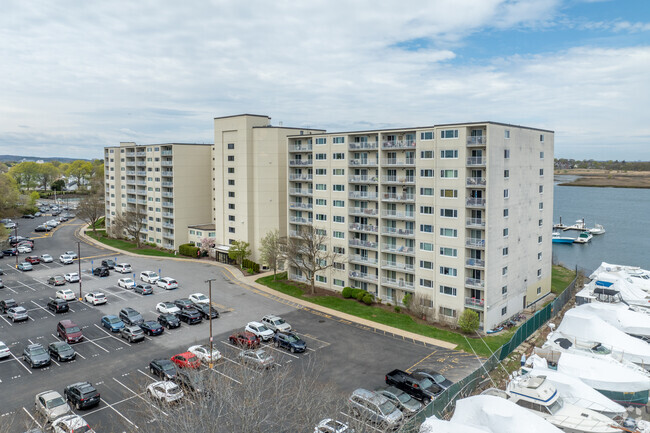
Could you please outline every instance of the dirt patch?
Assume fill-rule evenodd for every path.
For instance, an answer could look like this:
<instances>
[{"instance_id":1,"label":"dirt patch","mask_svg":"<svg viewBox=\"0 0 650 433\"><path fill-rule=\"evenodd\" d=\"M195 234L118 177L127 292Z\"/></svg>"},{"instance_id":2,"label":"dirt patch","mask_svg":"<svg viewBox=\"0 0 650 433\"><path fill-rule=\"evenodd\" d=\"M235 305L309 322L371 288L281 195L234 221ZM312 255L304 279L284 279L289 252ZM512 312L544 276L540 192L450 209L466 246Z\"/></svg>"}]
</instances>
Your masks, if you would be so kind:
<instances>
[{"instance_id":1,"label":"dirt patch","mask_svg":"<svg viewBox=\"0 0 650 433\"><path fill-rule=\"evenodd\" d=\"M566 175L579 176L575 181L559 184L563 186L604 187L625 188L650 188L650 172L631 172L610 170L598 170L573 169L569 170L556 170L554 174L561 175Z\"/></svg>"}]
</instances>

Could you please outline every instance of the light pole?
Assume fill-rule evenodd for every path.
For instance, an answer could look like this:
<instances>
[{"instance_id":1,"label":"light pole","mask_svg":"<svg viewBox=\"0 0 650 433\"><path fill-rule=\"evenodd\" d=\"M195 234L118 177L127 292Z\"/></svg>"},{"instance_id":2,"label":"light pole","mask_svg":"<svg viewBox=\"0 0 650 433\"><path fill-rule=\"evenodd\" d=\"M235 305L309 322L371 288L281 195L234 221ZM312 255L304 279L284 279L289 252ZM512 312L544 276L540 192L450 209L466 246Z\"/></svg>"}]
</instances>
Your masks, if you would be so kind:
<instances>
[{"instance_id":1,"label":"light pole","mask_svg":"<svg viewBox=\"0 0 650 433\"><path fill-rule=\"evenodd\" d=\"M18 268L18 249L17 251L18 245L18 244L17 224L15 223L13 223L15 224L14 231L15 229L15 240L14 238L15 243L14 245L16 256L15 254L16 263L15 267Z\"/></svg>"},{"instance_id":2,"label":"light pole","mask_svg":"<svg viewBox=\"0 0 650 433\"><path fill-rule=\"evenodd\" d=\"M79 280L79 300L81 303L83 299L82 296L82 285L81 262L80 247L80 243L79 241L77 242L78 246L78 258Z\"/></svg>"},{"instance_id":3,"label":"light pole","mask_svg":"<svg viewBox=\"0 0 650 433\"><path fill-rule=\"evenodd\" d=\"M208 311L209 319L209 333L210 339L209 337L210 347L210 357L209 368L213 368L214 363L213 362L213 344L212 321L212 313L211 315L212 306L211 283L216 279L209 279L205 281L209 284L209 307Z\"/></svg>"}]
</instances>

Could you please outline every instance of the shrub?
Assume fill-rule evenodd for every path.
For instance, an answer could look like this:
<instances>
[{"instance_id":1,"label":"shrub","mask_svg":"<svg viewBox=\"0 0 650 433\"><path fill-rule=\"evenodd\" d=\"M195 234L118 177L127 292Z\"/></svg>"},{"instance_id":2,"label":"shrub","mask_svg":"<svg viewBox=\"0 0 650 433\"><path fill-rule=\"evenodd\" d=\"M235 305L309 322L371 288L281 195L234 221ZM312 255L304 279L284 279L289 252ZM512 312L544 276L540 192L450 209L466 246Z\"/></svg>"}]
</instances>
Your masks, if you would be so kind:
<instances>
[{"instance_id":1,"label":"shrub","mask_svg":"<svg viewBox=\"0 0 650 433\"><path fill-rule=\"evenodd\" d=\"M413 299L413 295L409 294L411 293L406 293L403 298L402 301L402 302L407 309L411 308L410 307L410 305Z\"/></svg>"},{"instance_id":2,"label":"shrub","mask_svg":"<svg viewBox=\"0 0 650 433\"><path fill-rule=\"evenodd\" d=\"M401 308L400 306L396 306L395 305L394 310L396 313L400 313L401 312Z\"/></svg>"},{"instance_id":3,"label":"shrub","mask_svg":"<svg viewBox=\"0 0 650 433\"><path fill-rule=\"evenodd\" d=\"M351 298L354 289L350 287L345 287L342 291L342 296L345 298Z\"/></svg>"},{"instance_id":4,"label":"shrub","mask_svg":"<svg viewBox=\"0 0 650 433\"><path fill-rule=\"evenodd\" d=\"M248 259L244 259L242 262L242 267L248 270L252 274L260 273L259 272L260 268L260 265Z\"/></svg>"},{"instance_id":5,"label":"shrub","mask_svg":"<svg viewBox=\"0 0 650 433\"><path fill-rule=\"evenodd\" d=\"M363 302L367 305L371 305L373 301L373 297L371 294L367 294L362 298Z\"/></svg>"},{"instance_id":6,"label":"shrub","mask_svg":"<svg viewBox=\"0 0 650 433\"><path fill-rule=\"evenodd\" d=\"M361 289L359 289L359 291L355 294L355 298L359 301L362 301L367 292Z\"/></svg>"},{"instance_id":7,"label":"shrub","mask_svg":"<svg viewBox=\"0 0 650 433\"><path fill-rule=\"evenodd\" d=\"M197 253L199 249L199 248L195 246L188 243L189 244L183 244L179 246L178 250L181 255L192 257L197 257Z\"/></svg>"},{"instance_id":8,"label":"shrub","mask_svg":"<svg viewBox=\"0 0 650 433\"><path fill-rule=\"evenodd\" d=\"M458 319L458 325L463 332L468 334L470 333L474 333L479 327L480 322L478 313L476 311L469 309L465 309Z\"/></svg>"}]
</instances>

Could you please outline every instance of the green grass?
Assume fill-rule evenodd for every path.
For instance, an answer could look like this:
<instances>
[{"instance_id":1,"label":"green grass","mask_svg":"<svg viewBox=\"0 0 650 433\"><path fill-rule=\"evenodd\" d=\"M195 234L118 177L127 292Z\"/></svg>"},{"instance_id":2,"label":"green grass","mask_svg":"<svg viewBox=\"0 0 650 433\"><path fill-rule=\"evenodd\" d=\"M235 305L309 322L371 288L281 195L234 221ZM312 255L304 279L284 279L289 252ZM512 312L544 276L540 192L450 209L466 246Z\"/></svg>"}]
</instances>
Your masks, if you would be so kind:
<instances>
[{"instance_id":1,"label":"green grass","mask_svg":"<svg viewBox=\"0 0 650 433\"><path fill-rule=\"evenodd\" d=\"M106 245L130 252L136 254L147 256L166 257L178 257L174 254L166 251L162 251L148 246L142 246L137 249L135 242L109 238L107 237L105 230L97 230L97 237L91 230L86 231L86 235Z\"/></svg>"},{"instance_id":2,"label":"green grass","mask_svg":"<svg viewBox=\"0 0 650 433\"><path fill-rule=\"evenodd\" d=\"M568 269L558 265L554 265L552 269L551 292L558 295L564 291L568 285L572 282L576 275L574 270Z\"/></svg>"}]
</instances>

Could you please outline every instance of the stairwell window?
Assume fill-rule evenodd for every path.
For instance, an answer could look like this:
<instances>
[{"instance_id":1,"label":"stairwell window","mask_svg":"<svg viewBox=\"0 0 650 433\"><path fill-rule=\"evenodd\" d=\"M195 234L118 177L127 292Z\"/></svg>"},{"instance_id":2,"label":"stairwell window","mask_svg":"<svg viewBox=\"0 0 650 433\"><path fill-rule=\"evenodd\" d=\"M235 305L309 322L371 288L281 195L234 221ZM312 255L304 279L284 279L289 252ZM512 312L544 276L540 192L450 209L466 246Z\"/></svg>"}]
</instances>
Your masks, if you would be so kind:
<instances>
[{"instance_id":1,"label":"stairwell window","mask_svg":"<svg viewBox=\"0 0 650 433\"><path fill-rule=\"evenodd\" d=\"M504 193L503 194L504 198L507 198L505 199L509 198L509 191L508 189L504 189Z\"/></svg>"},{"instance_id":2,"label":"stairwell window","mask_svg":"<svg viewBox=\"0 0 650 433\"><path fill-rule=\"evenodd\" d=\"M509 251L508 247L504 247L502 250L502 256L507 256L509 255Z\"/></svg>"},{"instance_id":3,"label":"stairwell window","mask_svg":"<svg viewBox=\"0 0 650 433\"><path fill-rule=\"evenodd\" d=\"M504 316L507 314L507 306L506 306L502 308L501 311L501 315Z\"/></svg>"},{"instance_id":4,"label":"stairwell window","mask_svg":"<svg viewBox=\"0 0 650 433\"><path fill-rule=\"evenodd\" d=\"M509 139L510 137L510 130L505 130L504 133L504 137L505 139Z\"/></svg>"},{"instance_id":5,"label":"stairwell window","mask_svg":"<svg viewBox=\"0 0 650 433\"><path fill-rule=\"evenodd\" d=\"M510 157L510 150L508 149L504 149L504 159L509 159Z\"/></svg>"},{"instance_id":6,"label":"stairwell window","mask_svg":"<svg viewBox=\"0 0 650 433\"><path fill-rule=\"evenodd\" d=\"M504 179L509 179L510 175L509 177L509 170L504 170Z\"/></svg>"}]
</instances>

